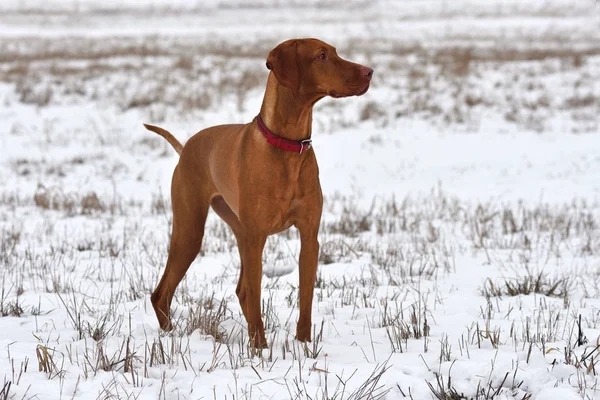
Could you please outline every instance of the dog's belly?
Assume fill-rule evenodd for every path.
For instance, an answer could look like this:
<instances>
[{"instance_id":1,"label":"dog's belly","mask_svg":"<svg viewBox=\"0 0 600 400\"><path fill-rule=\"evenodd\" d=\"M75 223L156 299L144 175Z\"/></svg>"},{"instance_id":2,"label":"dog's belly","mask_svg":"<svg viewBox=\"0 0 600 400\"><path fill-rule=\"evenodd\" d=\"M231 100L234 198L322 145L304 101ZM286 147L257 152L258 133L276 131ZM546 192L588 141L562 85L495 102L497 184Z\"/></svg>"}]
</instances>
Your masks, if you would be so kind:
<instances>
[{"instance_id":1,"label":"dog's belly","mask_svg":"<svg viewBox=\"0 0 600 400\"><path fill-rule=\"evenodd\" d=\"M293 221L289 220L284 221L283 224L280 225L275 227L272 231L269 232L269 235L271 235L279 233L284 231L288 229L294 224Z\"/></svg>"},{"instance_id":2,"label":"dog's belly","mask_svg":"<svg viewBox=\"0 0 600 400\"><path fill-rule=\"evenodd\" d=\"M236 192L226 185L221 185L223 186L216 185L218 191L217 196L221 196L225 202L239 220L239 206Z\"/></svg>"}]
</instances>

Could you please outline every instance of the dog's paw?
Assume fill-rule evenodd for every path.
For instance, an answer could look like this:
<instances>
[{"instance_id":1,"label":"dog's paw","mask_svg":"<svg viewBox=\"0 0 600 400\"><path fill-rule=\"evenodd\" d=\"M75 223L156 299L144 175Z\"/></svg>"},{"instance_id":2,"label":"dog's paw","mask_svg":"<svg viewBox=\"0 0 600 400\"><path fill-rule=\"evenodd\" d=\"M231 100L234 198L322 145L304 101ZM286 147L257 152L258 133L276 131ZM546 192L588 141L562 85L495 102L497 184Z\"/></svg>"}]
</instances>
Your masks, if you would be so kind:
<instances>
[{"instance_id":1,"label":"dog's paw","mask_svg":"<svg viewBox=\"0 0 600 400\"><path fill-rule=\"evenodd\" d=\"M299 327L296 334L295 339L301 342L311 342L311 334L310 329L300 329L300 327Z\"/></svg>"}]
</instances>

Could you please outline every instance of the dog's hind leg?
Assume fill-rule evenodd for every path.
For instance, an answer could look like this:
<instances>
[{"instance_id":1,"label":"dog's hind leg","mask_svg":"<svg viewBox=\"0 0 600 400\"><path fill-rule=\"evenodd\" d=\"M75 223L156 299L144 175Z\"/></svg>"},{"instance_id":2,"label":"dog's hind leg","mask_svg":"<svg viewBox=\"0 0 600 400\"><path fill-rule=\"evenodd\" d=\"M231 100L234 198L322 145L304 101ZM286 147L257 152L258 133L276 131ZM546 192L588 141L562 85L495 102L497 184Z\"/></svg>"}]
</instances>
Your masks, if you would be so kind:
<instances>
[{"instance_id":1,"label":"dog's hind leg","mask_svg":"<svg viewBox=\"0 0 600 400\"><path fill-rule=\"evenodd\" d=\"M204 228L209 206L209 198L201 195L189 181L182 178L181 171L176 168L173 176L171 192L173 215L173 224L168 257L165 270L159 283L150 297L161 328L165 330L172 329L170 317L170 308L175 290L200 250L204 232Z\"/></svg>"}]
</instances>

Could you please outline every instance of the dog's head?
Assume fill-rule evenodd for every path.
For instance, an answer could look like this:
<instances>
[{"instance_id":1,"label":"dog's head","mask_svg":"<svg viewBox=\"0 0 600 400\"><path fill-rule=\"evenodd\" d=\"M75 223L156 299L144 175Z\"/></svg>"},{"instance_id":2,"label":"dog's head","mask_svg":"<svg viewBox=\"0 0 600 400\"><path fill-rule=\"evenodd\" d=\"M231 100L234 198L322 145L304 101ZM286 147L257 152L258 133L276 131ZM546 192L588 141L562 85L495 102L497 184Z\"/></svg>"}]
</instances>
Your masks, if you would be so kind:
<instances>
[{"instance_id":1,"label":"dog's head","mask_svg":"<svg viewBox=\"0 0 600 400\"><path fill-rule=\"evenodd\" d=\"M293 39L281 43L269 53L266 64L267 68L272 71L280 84L292 90L295 97L321 98L328 95L334 97L360 96L368 91L373 72L371 68L345 60L339 57L334 47L322 41L315 39Z\"/></svg>"}]
</instances>

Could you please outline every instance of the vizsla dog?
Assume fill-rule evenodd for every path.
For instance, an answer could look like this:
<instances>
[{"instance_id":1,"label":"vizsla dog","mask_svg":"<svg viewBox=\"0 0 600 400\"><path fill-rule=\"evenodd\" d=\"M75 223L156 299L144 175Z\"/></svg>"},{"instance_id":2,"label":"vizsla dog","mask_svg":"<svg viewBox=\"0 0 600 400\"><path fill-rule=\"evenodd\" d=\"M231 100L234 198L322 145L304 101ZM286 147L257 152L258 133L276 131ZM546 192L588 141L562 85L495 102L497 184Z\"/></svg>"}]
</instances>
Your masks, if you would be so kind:
<instances>
[{"instance_id":1,"label":"vizsla dog","mask_svg":"<svg viewBox=\"0 0 600 400\"><path fill-rule=\"evenodd\" d=\"M315 103L326 96L336 97L359 96L368 91L373 69L341 59L332 46L316 39L297 39L283 42L269 53L266 64L270 71L260 113L251 123L215 126L200 131L188 140L184 146L166 130L148 124L146 128L164 137L181 156L174 171L171 190L173 216L172 235L165 271L151 298L161 329L171 330L170 307L175 290L201 248L206 217L210 206L230 226L237 240L241 262L241 268L236 293L248 326L251 343L256 348L267 347L261 313L262 254L267 236L286 230L293 225L298 229L301 241L299 260L299 294L300 310L295 339L302 341L311 341L311 313L319 250L318 232L322 211L322 195L316 158L311 145L312 110Z\"/></svg>"}]
</instances>

